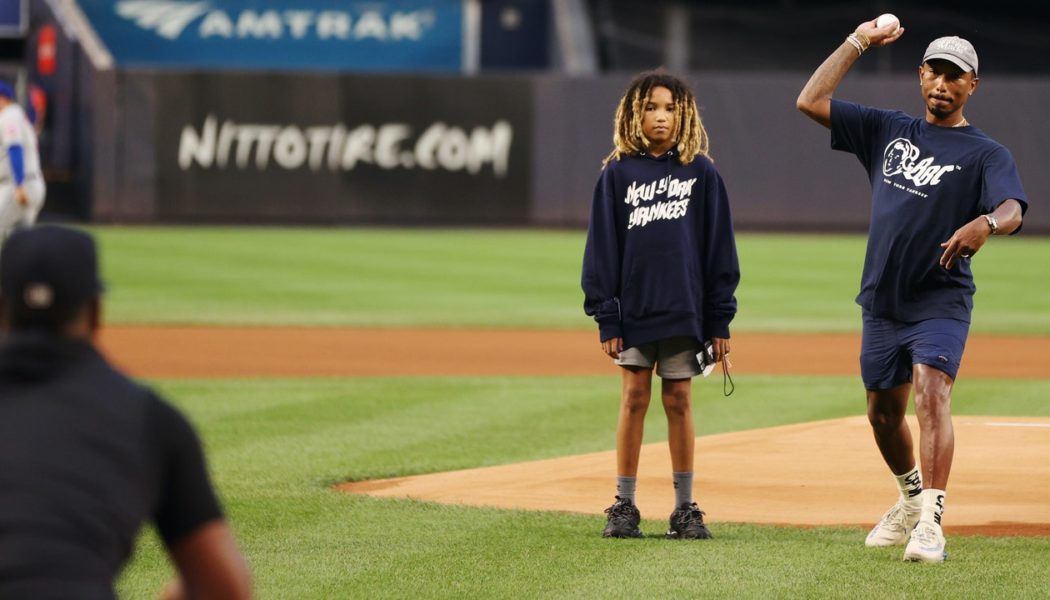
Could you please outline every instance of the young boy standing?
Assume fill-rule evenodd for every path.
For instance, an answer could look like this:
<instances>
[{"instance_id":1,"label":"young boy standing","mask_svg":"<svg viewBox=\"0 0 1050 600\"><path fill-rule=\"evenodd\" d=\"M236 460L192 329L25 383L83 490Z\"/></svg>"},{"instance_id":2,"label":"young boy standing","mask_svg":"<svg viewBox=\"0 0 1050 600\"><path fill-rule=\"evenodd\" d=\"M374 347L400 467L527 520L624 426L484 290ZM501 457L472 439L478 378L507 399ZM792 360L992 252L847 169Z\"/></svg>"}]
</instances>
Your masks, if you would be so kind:
<instances>
[{"instance_id":1,"label":"young boy standing","mask_svg":"<svg viewBox=\"0 0 1050 600\"><path fill-rule=\"evenodd\" d=\"M702 371L696 356L709 341L713 360L720 362L729 351L729 324L736 312L735 290L739 280L739 267L727 194L723 182L708 155L708 140L691 90L681 79L662 72L645 72L633 80L620 101L614 121L614 149L606 159L595 190L582 272L585 312L598 322L602 349L622 367L623 386L617 430L617 493L615 503L609 508L604 537L640 537L640 515L634 501L639 456L654 367L662 380L661 395L668 422L668 434L676 499L667 537L693 539L712 537L692 496L694 433L691 405L691 379Z\"/></svg>"}]
</instances>

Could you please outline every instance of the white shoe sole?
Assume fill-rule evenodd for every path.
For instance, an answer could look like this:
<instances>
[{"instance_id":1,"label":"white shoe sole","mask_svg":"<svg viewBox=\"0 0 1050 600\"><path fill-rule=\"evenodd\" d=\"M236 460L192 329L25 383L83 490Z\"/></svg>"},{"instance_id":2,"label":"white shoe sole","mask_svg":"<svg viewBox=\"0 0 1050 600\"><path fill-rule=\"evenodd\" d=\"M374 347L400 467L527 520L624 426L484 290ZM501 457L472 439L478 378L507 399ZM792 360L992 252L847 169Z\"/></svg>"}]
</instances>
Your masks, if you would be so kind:
<instances>
[{"instance_id":1,"label":"white shoe sole","mask_svg":"<svg viewBox=\"0 0 1050 600\"><path fill-rule=\"evenodd\" d=\"M944 551L939 555L932 555L921 553L905 553L903 559L904 561L913 562L939 563L948 559L948 553Z\"/></svg>"},{"instance_id":2,"label":"white shoe sole","mask_svg":"<svg viewBox=\"0 0 1050 600\"><path fill-rule=\"evenodd\" d=\"M910 530L894 539L881 538L877 535L873 536L871 532L865 540L865 546L871 548L880 548L906 545L910 540Z\"/></svg>"},{"instance_id":3,"label":"white shoe sole","mask_svg":"<svg viewBox=\"0 0 1050 600\"><path fill-rule=\"evenodd\" d=\"M865 546L869 548L886 548L891 547L902 546L907 543L907 539L903 539L896 541L879 541L865 540Z\"/></svg>"}]
</instances>

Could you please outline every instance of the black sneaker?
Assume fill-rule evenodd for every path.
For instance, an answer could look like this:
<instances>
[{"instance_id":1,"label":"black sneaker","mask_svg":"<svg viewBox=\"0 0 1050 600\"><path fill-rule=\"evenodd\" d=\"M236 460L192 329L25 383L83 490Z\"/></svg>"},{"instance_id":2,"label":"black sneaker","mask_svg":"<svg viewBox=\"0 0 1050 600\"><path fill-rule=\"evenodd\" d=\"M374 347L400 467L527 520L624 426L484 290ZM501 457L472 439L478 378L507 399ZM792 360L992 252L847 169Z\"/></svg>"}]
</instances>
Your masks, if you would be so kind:
<instances>
[{"instance_id":1,"label":"black sneaker","mask_svg":"<svg viewBox=\"0 0 1050 600\"><path fill-rule=\"evenodd\" d=\"M712 536L703 519L705 514L695 503L683 504L672 513L669 520L670 528L666 535L670 539L710 539Z\"/></svg>"},{"instance_id":2,"label":"black sneaker","mask_svg":"<svg viewBox=\"0 0 1050 600\"><path fill-rule=\"evenodd\" d=\"M642 537L642 533L639 528L640 518L640 512L630 499L621 499L618 495L615 503L604 511L608 515L607 524L602 534L604 538L635 538Z\"/></svg>"}]
</instances>

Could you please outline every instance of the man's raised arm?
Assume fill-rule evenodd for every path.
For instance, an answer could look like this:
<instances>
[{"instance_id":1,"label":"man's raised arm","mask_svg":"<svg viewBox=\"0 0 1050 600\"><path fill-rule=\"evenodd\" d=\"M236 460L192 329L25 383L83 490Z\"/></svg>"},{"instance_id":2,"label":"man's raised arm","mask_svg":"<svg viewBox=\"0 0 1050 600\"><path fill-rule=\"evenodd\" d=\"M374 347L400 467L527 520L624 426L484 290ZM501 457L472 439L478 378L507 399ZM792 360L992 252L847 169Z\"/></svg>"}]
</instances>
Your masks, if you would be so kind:
<instances>
[{"instance_id":1,"label":"man's raised arm","mask_svg":"<svg viewBox=\"0 0 1050 600\"><path fill-rule=\"evenodd\" d=\"M823 126L830 128L831 124L830 108L832 95L852 65L869 46L884 46L897 40L904 33L904 27L899 27L894 31L896 24L892 23L880 28L876 27L874 19L860 24L818 68L813 74L801 92L796 102L796 108Z\"/></svg>"}]
</instances>

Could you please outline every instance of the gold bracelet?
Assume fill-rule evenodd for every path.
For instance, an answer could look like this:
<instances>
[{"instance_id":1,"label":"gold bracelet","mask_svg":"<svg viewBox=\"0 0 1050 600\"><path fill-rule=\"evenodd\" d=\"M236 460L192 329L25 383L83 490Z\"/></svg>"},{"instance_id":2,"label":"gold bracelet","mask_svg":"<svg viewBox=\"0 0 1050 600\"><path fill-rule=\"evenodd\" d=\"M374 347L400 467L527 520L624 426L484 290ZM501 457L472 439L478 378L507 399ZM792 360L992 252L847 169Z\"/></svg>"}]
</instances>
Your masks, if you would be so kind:
<instances>
[{"instance_id":1,"label":"gold bracelet","mask_svg":"<svg viewBox=\"0 0 1050 600\"><path fill-rule=\"evenodd\" d=\"M859 57L863 52L861 46L858 40L855 39L852 35L846 37L845 42L854 47L857 51Z\"/></svg>"},{"instance_id":2,"label":"gold bracelet","mask_svg":"<svg viewBox=\"0 0 1050 600\"><path fill-rule=\"evenodd\" d=\"M870 39L864 34L855 32L847 35L846 41L856 48L860 56L870 45Z\"/></svg>"}]
</instances>

